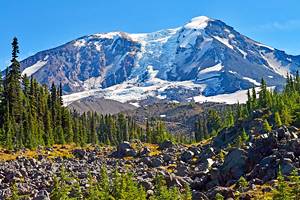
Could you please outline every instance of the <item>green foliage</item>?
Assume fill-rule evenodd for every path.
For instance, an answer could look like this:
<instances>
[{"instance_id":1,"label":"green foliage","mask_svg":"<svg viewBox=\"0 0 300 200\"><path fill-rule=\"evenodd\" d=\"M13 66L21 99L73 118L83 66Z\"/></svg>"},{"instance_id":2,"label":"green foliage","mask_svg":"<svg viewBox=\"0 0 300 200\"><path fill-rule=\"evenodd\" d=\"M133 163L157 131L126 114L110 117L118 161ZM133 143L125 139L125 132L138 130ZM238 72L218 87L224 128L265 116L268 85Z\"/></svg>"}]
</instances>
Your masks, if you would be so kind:
<instances>
[{"instance_id":1,"label":"green foliage","mask_svg":"<svg viewBox=\"0 0 300 200\"><path fill-rule=\"evenodd\" d=\"M224 200L223 194L222 196L220 193L217 193L215 197L215 200Z\"/></svg>"},{"instance_id":2,"label":"green foliage","mask_svg":"<svg viewBox=\"0 0 300 200\"><path fill-rule=\"evenodd\" d=\"M16 185L16 183L13 183L12 187L11 188L11 197L7 199L10 200L20 200L22 198L19 194L18 189Z\"/></svg>"},{"instance_id":3,"label":"green foliage","mask_svg":"<svg viewBox=\"0 0 300 200\"><path fill-rule=\"evenodd\" d=\"M278 183L277 190L274 191L274 194L273 199L276 200L290 200L291 198L290 188L288 184L284 179L284 176L282 174L281 167L279 170L277 180L278 178Z\"/></svg>"},{"instance_id":4,"label":"green foliage","mask_svg":"<svg viewBox=\"0 0 300 200\"><path fill-rule=\"evenodd\" d=\"M297 169L294 169L290 175L289 177L291 184L291 198L295 199L296 200L300 199L300 177L298 173Z\"/></svg>"},{"instance_id":5,"label":"green foliage","mask_svg":"<svg viewBox=\"0 0 300 200\"><path fill-rule=\"evenodd\" d=\"M150 200L191 200L191 194L189 189L187 185L185 186L185 190L182 192L180 192L178 188L174 187L168 188L166 185L166 183L162 176L157 176L155 179L155 186L154 195L150 197Z\"/></svg>"},{"instance_id":6,"label":"green foliage","mask_svg":"<svg viewBox=\"0 0 300 200\"><path fill-rule=\"evenodd\" d=\"M249 140L249 136L246 132L244 128L243 128L241 136L241 138L243 142L247 142Z\"/></svg>"},{"instance_id":7,"label":"green foliage","mask_svg":"<svg viewBox=\"0 0 300 200\"><path fill-rule=\"evenodd\" d=\"M266 118L263 123L263 128L265 132L269 132L273 129L272 128L269 124Z\"/></svg>"},{"instance_id":8,"label":"green foliage","mask_svg":"<svg viewBox=\"0 0 300 200\"><path fill-rule=\"evenodd\" d=\"M274 116L275 120L275 123L277 127L280 127L282 124L281 118L280 117L279 112L275 112Z\"/></svg>"},{"instance_id":9,"label":"green foliage","mask_svg":"<svg viewBox=\"0 0 300 200\"><path fill-rule=\"evenodd\" d=\"M65 168L62 168L60 174L60 178L56 177L54 177L54 185L52 191L50 195L50 198L54 200L68 200L69 198L69 192L71 191L72 187L68 184L72 179L69 174L65 171Z\"/></svg>"},{"instance_id":10,"label":"green foliage","mask_svg":"<svg viewBox=\"0 0 300 200\"><path fill-rule=\"evenodd\" d=\"M245 192L244 191L248 186L249 184L246 179L242 176L242 178L241 176L239 180L238 181L238 185L241 191L241 192Z\"/></svg>"}]
</instances>

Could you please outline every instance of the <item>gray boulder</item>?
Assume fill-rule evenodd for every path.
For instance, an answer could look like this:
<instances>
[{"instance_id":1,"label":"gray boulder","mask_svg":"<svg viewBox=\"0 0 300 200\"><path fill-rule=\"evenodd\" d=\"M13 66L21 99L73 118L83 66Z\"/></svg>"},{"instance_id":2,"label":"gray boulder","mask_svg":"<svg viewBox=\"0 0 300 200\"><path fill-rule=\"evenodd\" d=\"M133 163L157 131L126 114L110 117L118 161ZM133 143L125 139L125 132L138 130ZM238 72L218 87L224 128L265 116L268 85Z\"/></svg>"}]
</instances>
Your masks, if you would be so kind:
<instances>
[{"instance_id":1,"label":"gray boulder","mask_svg":"<svg viewBox=\"0 0 300 200\"><path fill-rule=\"evenodd\" d=\"M144 147L140 153L140 156L148 156L151 151L148 147Z\"/></svg>"},{"instance_id":2,"label":"gray boulder","mask_svg":"<svg viewBox=\"0 0 300 200\"><path fill-rule=\"evenodd\" d=\"M150 162L151 167L155 167L154 168L156 167L160 167L163 163L162 159L158 158L159 157L155 157L151 159L151 164Z\"/></svg>"},{"instance_id":3,"label":"gray boulder","mask_svg":"<svg viewBox=\"0 0 300 200\"><path fill-rule=\"evenodd\" d=\"M50 200L49 194L46 190L42 190L38 192L33 199L34 200Z\"/></svg>"},{"instance_id":4,"label":"gray boulder","mask_svg":"<svg viewBox=\"0 0 300 200\"><path fill-rule=\"evenodd\" d=\"M86 155L86 151L82 149L74 149L72 152L72 153L75 157L79 159L83 159Z\"/></svg>"},{"instance_id":5,"label":"gray boulder","mask_svg":"<svg viewBox=\"0 0 300 200\"><path fill-rule=\"evenodd\" d=\"M174 146L173 142L169 140L166 140L160 144L159 147L160 150L164 150L168 148L170 148Z\"/></svg>"},{"instance_id":6,"label":"gray boulder","mask_svg":"<svg viewBox=\"0 0 300 200\"><path fill-rule=\"evenodd\" d=\"M203 193L199 191L193 190L192 193L192 200L209 200L209 198Z\"/></svg>"},{"instance_id":7,"label":"gray boulder","mask_svg":"<svg viewBox=\"0 0 300 200\"><path fill-rule=\"evenodd\" d=\"M234 179L237 180L242 176L245 174L246 169L247 153L243 149L235 148L233 150L226 155L225 160L221 168L222 175L225 179L226 180Z\"/></svg>"},{"instance_id":8,"label":"gray boulder","mask_svg":"<svg viewBox=\"0 0 300 200\"><path fill-rule=\"evenodd\" d=\"M183 162L187 162L191 160L194 156L194 153L193 152L188 150L189 151L184 151L181 155L181 159Z\"/></svg>"}]
</instances>

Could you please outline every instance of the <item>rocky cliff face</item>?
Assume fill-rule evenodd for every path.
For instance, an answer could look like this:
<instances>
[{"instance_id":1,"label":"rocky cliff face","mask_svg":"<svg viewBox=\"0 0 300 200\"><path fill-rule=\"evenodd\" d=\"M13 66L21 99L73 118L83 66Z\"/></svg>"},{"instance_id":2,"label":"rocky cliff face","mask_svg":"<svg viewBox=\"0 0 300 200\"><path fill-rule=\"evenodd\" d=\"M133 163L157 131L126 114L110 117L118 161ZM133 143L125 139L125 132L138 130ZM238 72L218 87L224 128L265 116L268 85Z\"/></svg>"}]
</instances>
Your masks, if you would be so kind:
<instances>
[{"instance_id":1,"label":"rocky cliff face","mask_svg":"<svg viewBox=\"0 0 300 200\"><path fill-rule=\"evenodd\" d=\"M200 95L209 96L233 92L255 86L259 86L261 78L265 79L270 86L282 87L287 73L295 74L300 65L300 56L289 55L284 52L262 44L243 35L221 21L202 16L193 19L181 27L163 30L157 32L141 34L133 34L117 32L90 35L79 38L59 47L41 52L26 59L21 62L23 73L34 77L41 83L49 85L53 82L56 84L63 83L64 94L69 94L96 89L96 93L108 98L116 100L125 99L125 101L136 100L150 96L171 100L184 101ZM84 96L96 95L94 92Z\"/></svg>"}]
</instances>

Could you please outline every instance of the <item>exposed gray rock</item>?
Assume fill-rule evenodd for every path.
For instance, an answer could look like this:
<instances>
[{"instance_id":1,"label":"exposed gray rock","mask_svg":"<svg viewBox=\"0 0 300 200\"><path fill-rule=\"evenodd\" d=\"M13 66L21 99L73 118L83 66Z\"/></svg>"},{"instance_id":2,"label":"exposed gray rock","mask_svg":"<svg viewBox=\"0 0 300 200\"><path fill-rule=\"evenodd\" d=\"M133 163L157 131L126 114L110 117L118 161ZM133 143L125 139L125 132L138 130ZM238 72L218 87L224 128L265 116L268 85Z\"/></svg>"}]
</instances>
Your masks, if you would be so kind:
<instances>
[{"instance_id":1,"label":"exposed gray rock","mask_svg":"<svg viewBox=\"0 0 300 200\"><path fill-rule=\"evenodd\" d=\"M191 161L190 160L194 157L194 153L193 152L188 150L189 151L184 151L181 155L181 160L185 162Z\"/></svg>"},{"instance_id":2,"label":"exposed gray rock","mask_svg":"<svg viewBox=\"0 0 300 200\"><path fill-rule=\"evenodd\" d=\"M214 199L217 193L221 194L225 199L232 198L234 198L234 190L228 187L222 187L218 186L213 188L207 192L207 197L208 195L209 199Z\"/></svg>"},{"instance_id":3,"label":"exposed gray rock","mask_svg":"<svg viewBox=\"0 0 300 200\"><path fill-rule=\"evenodd\" d=\"M226 155L224 163L221 169L222 173L222 175L225 179L223 180L228 180L233 179L237 180L242 176L243 176L246 171L247 152L241 149L236 148L234 149L233 149Z\"/></svg>"},{"instance_id":4,"label":"exposed gray rock","mask_svg":"<svg viewBox=\"0 0 300 200\"><path fill-rule=\"evenodd\" d=\"M38 192L33 199L34 200L50 200L49 194L46 190L42 190Z\"/></svg>"},{"instance_id":5,"label":"exposed gray rock","mask_svg":"<svg viewBox=\"0 0 300 200\"><path fill-rule=\"evenodd\" d=\"M148 147L144 147L140 153L140 156L148 156L151 151Z\"/></svg>"},{"instance_id":6,"label":"exposed gray rock","mask_svg":"<svg viewBox=\"0 0 300 200\"><path fill-rule=\"evenodd\" d=\"M72 152L75 157L81 159L83 159L86 155L86 151L82 149L74 149Z\"/></svg>"},{"instance_id":7,"label":"exposed gray rock","mask_svg":"<svg viewBox=\"0 0 300 200\"><path fill-rule=\"evenodd\" d=\"M158 167L162 165L163 163L162 159L157 157L155 157L151 159L151 164L150 162L151 167Z\"/></svg>"},{"instance_id":8,"label":"exposed gray rock","mask_svg":"<svg viewBox=\"0 0 300 200\"><path fill-rule=\"evenodd\" d=\"M192 193L192 200L209 200L209 198L203 193L199 191L193 190Z\"/></svg>"},{"instance_id":9,"label":"exposed gray rock","mask_svg":"<svg viewBox=\"0 0 300 200\"><path fill-rule=\"evenodd\" d=\"M167 140L163 142L159 145L160 150L164 150L170 148L174 146L173 142L169 140Z\"/></svg>"}]
</instances>

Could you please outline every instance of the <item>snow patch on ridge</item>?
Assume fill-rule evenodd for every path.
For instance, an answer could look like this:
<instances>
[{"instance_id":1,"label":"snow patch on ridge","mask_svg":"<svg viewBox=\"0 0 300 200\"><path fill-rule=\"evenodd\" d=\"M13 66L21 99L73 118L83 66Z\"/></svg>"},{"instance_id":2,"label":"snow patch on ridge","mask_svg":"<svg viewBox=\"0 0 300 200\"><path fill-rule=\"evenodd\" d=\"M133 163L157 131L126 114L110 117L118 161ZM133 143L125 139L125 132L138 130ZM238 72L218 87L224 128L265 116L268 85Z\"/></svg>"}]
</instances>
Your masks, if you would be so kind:
<instances>
[{"instance_id":1,"label":"snow patch on ridge","mask_svg":"<svg viewBox=\"0 0 300 200\"><path fill-rule=\"evenodd\" d=\"M75 41L73 45L76 47L80 47L78 48L85 46L86 45L86 41L84 39L80 39L80 40Z\"/></svg>"},{"instance_id":2,"label":"snow patch on ridge","mask_svg":"<svg viewBox=\"0 0 300 200\"><path fill-rule=\"evenodd\" d=\"M265 59L268 64L270 68L272 68L275 72L284 77L289 73L289 69L281 65L281 64L275 57L273 52L271 53L266 53L263 51L260 52L260 53L263 58Z\"/></svg>"},{"instance_id":3,"label":"snow patch on ridge","mask_svg":"<svg viewBox=\"0 0 300 200\"><path fill-rule=\"evenodd\" d=\"M220 63L217 64L217 65L210 67L204 69L200 71L200 75L201 74L212 72L217 72L222 70L223 69L223 65Z\"/></svg>"},{"instance_id":4,"label":"snow patch on ridge","mask_svg":"<svg viewBox=\"0 0 300 200\"><path fill-rule=\"evenodd\" d=\"M203 29L207 27L209 21L212 21L212 19L211 19L206 16L201 16L193 18L190 22L185 25L184 28L189 29Z\"/></svg>"},{"instance_id":5,"label":"snow patch on ridge","mask_svg":"<svg viewBox=\"0 0 300 200\"><path fill-rule=\"evenodd\" d=\"M239 102L240 103L246 103L247 99L247 90L239 90L241 91L233 92L235 93L217 95L215 96L210 96L208 97L200 95L200 96L193 97L193 100L196 102L201 102L199 103L208 102L215 102L231 104L235 104Z\"/></svg>"},{"instance_id":6,"label":"snow patch on ridge","mask_svg":"<svg viewBox=\"0 0 300 200\"><path fill-rule=\"evenodd\" d=\"M229 39L225 38L222 38L218 36L213 36L214 38L225 45L231 49L235 49L233 47L229 42Z\"/></svg>"},{"instance_id":7,"label":"snow patch on ridge","mask_svg":"<svg viewBox=\"0 0 300 200\"><path fill-rule=\"evenodd\" d=\"M261 84L255 80L251 78L247 77L243 77L243 79L248 81L252 83L256 86L260 86Z\"/></svg>"},{"instance_id":8,"label":"snow patch on ridge","mask_svg":"<svg viewBox=\"0 0 300 200\"><path fill-rule=\"evenodd\" d=\"M33 65L24 69L21 75L24 76L26 74L28 77L32 75L42 68L43 66L47 64L48 61L47 60L48 57L46 56L43 61L38 61Z\"/></svg>"}]
</instances>

